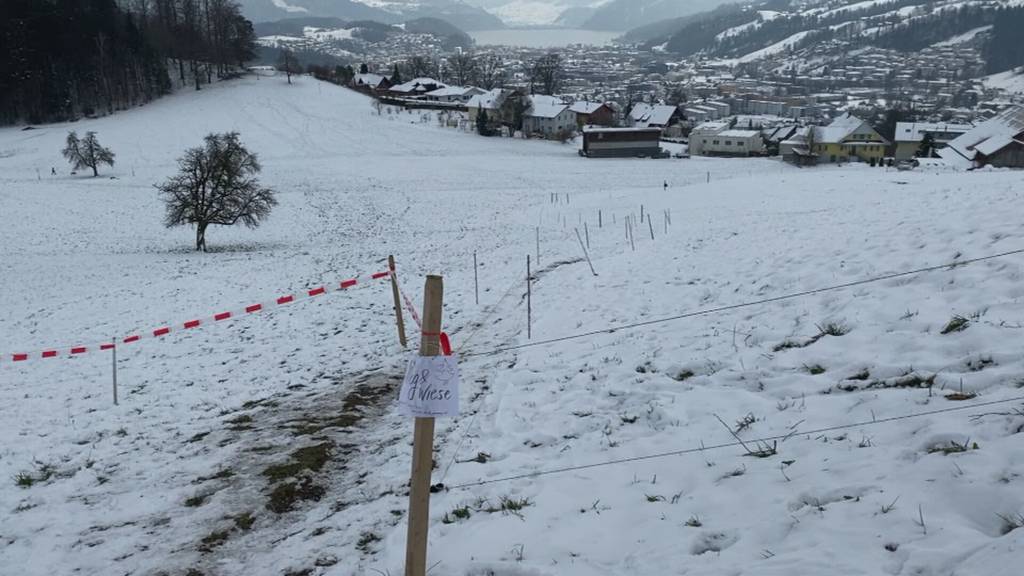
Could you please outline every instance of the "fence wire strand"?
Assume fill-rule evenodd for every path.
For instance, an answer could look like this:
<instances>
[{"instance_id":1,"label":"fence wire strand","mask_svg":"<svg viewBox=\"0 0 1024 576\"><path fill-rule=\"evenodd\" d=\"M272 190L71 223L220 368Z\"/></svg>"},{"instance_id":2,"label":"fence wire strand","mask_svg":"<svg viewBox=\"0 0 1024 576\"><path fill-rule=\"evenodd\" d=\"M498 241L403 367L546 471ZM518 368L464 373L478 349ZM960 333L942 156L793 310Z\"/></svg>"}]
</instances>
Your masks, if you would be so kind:
<instances>
[{"instance_id":1,"label":"fence wire strand","mask_svg":"<svg viewBox=\"0 0 1024 576\"><path fill-rule=\"evenodd\" d=\"M743 441L738 441L631 457L587 464L550 469L460 484L446 488L450 491L537 477L560 474L571 472L690 454L732 447L740 447L744 444L766 444L770 442L784 441L798 435L803 436L815 435L854 428L863 427L928 416L975 409L984 407L1017 402L1024 402L1024 395L1019 397L997 400L903 415L832 426L810 430L795 430L785 434L765 437Z\"/></svg>"}]
</instances>

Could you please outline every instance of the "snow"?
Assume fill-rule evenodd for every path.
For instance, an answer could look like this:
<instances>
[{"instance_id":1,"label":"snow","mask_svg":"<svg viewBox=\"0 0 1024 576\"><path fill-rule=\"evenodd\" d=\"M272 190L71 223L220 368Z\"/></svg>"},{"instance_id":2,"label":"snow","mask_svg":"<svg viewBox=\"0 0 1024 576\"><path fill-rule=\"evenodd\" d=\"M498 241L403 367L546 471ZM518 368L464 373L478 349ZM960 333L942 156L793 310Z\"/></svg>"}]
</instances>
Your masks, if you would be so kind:
<instances>
[{"instance_id":1,"label":"snow","mask_svg":"<svg viewBox=\"0 0 1024 576\"><path fill-rule=\"evenodd\" d=\"M527 576L706 574L1017 574L1024 529L1004 534L999 516L1024 514L1021 402L887 422L886 418L1021 396L1024 257L1019 255L785 301L612 332L608 328L1024 247L1018 171L961 172L939 166L905 173L855 165L800 170L770 159L591 160L558 143L482 137L421 122L422 112L376 114L366 97L300 76L292 87L280 78L249 78L172 96L116 116L30 130L0 129L1 352L99 339L265 299L378 268L393 252L405 290L418 303L425 273L445 275L445 326L461 356L463 417L438 421L435 481L451 488L431 498L429 564L433 574ZM119 350L120 406L111 406L109 355L0 365L0 511L0 564L26 576L58 574L279 574L302 571L331 576L402 573L412 423L394 414L387 400L409 356L397 346L387 285L370 286ZM209 131L236 130L264 164L262 182L278 190L280 205L261 229L211 229L209 255L190 251L191 230L161 228L162 209L152 186L175 172L175 158ZM267 510L267 469L304 445L333 441L335 454L312 478L326 493L280 516ZM100 178L69 176L58 152L68 129L95 131L119 156ZM593 331L590 337L482 356L501 346L526 344L523 255L534 252L538 226L541 255L533 286L533 341ZM348 413L343 402L356 390L381 393L356 423L296 436L295 425ZM741 438L786 435L772 458L747 458L725 430L716 415L732 426L749 413L755 418ZM707 451L505 481L507 476L700 447ZM850 329L802 348L776 349L787 340L806 342L830 322ZM584 264L574 229L586 221L597 277ZM15 486L14 475L53 465L53 475L27 488ZM907 372L936 380L932 389L898 387ZM528 500L520 511L487 513L503 497ZM954 313L970 319L965 331L940 334ZM634 251L624 237L624 217L637 212ZM480 259L480 306L474 303L472 254ZM981 397L965 403L943 398L960 387ZM202 540L220 531L228 539L201 552ZM807 434L808 430L856 422L850 430ZM248 531L231 520L247 511L256 519ZM652 218L654 241L638 215L641 203ZM969 447L965 453L942 455L952 440ZM465 504L472 516L453 520L450 512ZM551 204L553 192L569 195L568 203Z\"/></svg>"},{"instance_id":2,"label":"snow","mask_svg":"<svg viewBox=\"0 0 1024 576\"><path fill-rule=\"evenodd\" d=\"M792 35L781 41L736 59L730 59L720 60L719 63L735 66L737 64L751 62L781 53L801 42L812 31L802 31Z\"/></svg>"},{"instance_id":3,"label":"snow","mask_svg":"<svg viewBox=\"0 0 1024 576\"><path fill-rule=\"evenodd\" d=\"M1001 89L1010 92L1024 94L1024 69L1019 70L1011 70L991 75L983 78L982 80L986 87Z\"/></svg>"},{"instance_id":4,"label":"snow","mask_svg":"<svg viewBox=\"0 0 1024 576\"><path fill-rule=\"evenodd\" d=\"M976 126L950 142L948 148L939 152L945 158L961 157L971 161L975 160L976 153L990 155L1009 145L1024 133L1024 106L1010 106L991 119Z\"/></svg>"},{"instance_id":5,"label":"snow","mask_svg":"<svg viewBox=\"0 0 1024 576\"><path fill-rule=\"evenodd\" d=\"M313 27L304 27L304 36L320 40L337 40L352 39L353 35L354 29L347 29L343 28L337 29L324 29Z\"/></svg>"},{"instance_id":6,"label":"snow","mask_svg":"<svg viewBox=\"0 0 1024 576\"><path fill-rule=\"evenodd\" d=\"M529 95L530 105L527 114L534 117L543 118L555 118L570 106L558 97L543 95Z\"/></svg>"},{"instance_id":7,"label":"snow","mask_svg":"<svg viewBox=\"0 0 1024 576\"><path fill-rule=\"evenodd\" d=\"M937 47L945 47L958 45L972 40L979 34L991 30L993 26L991 24L973 29L961 34L952 37L944 41L933 44Z\"/></svg>"},{"instance_id":8,"label":"snow","mask_svg":"<svg viewBox=\"0 0 1024 576\"><path fill-rule=\"evenodd\" d=\"M865 10L882 5L896 2L898 0L866 0L859 2L852 3L841 7L820 13L819 17L824 18L841 14Z\"/></svg>"}]
</instances>

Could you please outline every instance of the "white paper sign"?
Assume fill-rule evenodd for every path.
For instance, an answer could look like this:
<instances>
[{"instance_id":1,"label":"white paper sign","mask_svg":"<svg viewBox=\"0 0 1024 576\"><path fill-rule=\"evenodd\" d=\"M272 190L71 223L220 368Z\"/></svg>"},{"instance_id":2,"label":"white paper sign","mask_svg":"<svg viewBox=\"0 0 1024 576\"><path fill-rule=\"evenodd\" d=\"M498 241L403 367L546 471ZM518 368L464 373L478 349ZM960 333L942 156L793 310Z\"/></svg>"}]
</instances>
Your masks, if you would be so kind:
<instances>
[{"instance_id":1,"label":"white paper sign","mask_svg":"<svg viewBox=\"0 0 1024 576\"><path fill-rule=\"evenodd\" d=\"M400 392L398 410L401 415L415 417L450 417L459 415L459 387L460 375L456 356L441 356L425 357L417 356L410 360Z\"/></svg>"}]
</instances>

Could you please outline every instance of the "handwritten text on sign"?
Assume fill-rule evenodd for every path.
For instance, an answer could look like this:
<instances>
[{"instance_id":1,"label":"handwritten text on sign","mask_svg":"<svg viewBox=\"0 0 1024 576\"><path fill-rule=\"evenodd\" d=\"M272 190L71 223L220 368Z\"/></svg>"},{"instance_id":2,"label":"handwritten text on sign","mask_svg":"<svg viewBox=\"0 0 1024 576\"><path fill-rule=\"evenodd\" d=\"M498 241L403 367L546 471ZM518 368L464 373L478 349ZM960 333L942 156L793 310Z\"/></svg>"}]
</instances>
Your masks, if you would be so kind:
<instances>
[{"instance_id":1,"label":"handwritten text on sign","mask_svg":"<svg viewBox=\"0 0 1024 576\"><path fill-rule=\"evenodd\" d=\"M454 356L444 356L422 357L418 356L410 360L401 389L399 400L399 413L405 416L420 417L434 417L457 416L459 412L459 385L460 375L457 360Z\"/></svg>"}]
</instances>

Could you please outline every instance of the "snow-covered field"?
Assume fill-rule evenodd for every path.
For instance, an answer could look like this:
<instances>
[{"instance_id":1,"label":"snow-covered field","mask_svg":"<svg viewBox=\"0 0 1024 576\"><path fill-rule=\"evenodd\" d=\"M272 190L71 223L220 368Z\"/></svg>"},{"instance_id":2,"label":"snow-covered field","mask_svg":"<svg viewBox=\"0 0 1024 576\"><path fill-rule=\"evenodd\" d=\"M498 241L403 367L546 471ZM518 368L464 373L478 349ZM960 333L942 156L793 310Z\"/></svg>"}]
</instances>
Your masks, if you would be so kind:
<instances>
[{"instance_id":1,"label":"snow-covered field","mask_svg":"<svg viewBox=\"0 0 1024 576\"><path fill-rule=\"evenodd\" d=\"M434 481L450 488L432 497L429 561L436 575L854 574L1017 575L1024 530L1004 531L1024 510L1024 401L891 421L895 417L1024 396L1020 340L1024 326L1024 256L1019 255L780 302L492 354L496 348L526 344L524 260L542 240L532 296L535 342L1023 248L1021 172L890 171L853 165L800 171L771 160L585 160L563 144L487 139L421 122L419 114L376 114L365 97L328 84L263 77L173 96L141 109L67 126L0 130L0 354L102 340L381 269L387 254L395 254L406 291L418 302L425 273L445 275L445 325L463 358L463 417L439 421ZM292 305L258 316L123 347L118 355L119 407L110 401L110 356L100 354L0 365L0 574L401 574L404 550L411 423L391 413L389 403L407 357L396 342L389 289L382 283ZM211 229L210 254L193 254L189 229L164 230L154 184L174 172L176 156L211 131L236 130L264 164L263 181L279 190L280 206L262 229ZM118 153L118 166L96 178L69 175L58 154L65 133L92 130ZM747 457L724 427L716 414L756 450L759 437L786 436L770 458ZM532 473L702 447L707 451L536 476ZM634 230L635 251L626 238L623 220L641 207L655 218ZM589 272L574 231L586 221L596 277ZM480 306L473 297L472 252L480 258ZM956 315L968 322L962 330L942 333ZM866 424L822 434L807 431L859 422ZM946 399L962 389L973 400Z\"/></svg>"}]
</instances>

